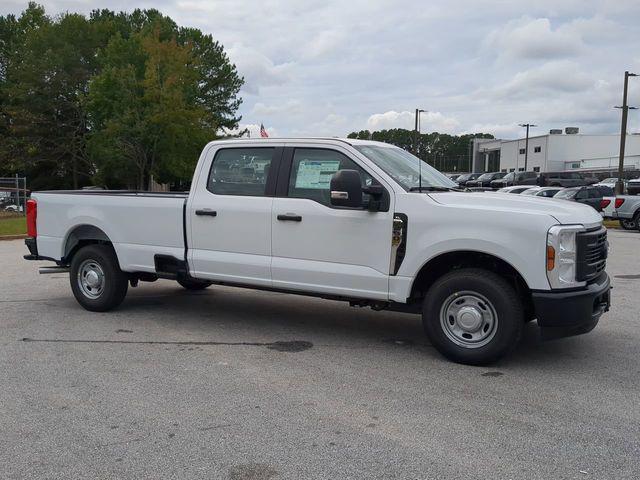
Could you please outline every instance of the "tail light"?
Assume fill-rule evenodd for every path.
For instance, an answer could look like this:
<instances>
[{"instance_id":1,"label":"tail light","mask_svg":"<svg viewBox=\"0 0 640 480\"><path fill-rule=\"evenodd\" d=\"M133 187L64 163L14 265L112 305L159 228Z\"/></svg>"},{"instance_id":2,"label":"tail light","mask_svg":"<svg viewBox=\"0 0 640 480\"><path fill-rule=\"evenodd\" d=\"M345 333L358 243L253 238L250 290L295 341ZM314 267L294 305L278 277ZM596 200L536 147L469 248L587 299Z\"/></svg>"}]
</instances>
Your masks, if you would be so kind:
<instances>
[{"instance_id":1,"label":"tail light","mask_svg":"<svg viewBox=\"0 0 640 480\"><path fill-rule=\"evenodd\" d=\"M27 236L33 238L37 237L37 201L34 199L29 199L26 203L27 229Z\"/></svg>"},{"instance_id":2,"label":"tail light","mask_svg":"<svg viewBox=\"0 0 640 480\"><path fill-rule=\"evenodd\" d=\"M611 202L609 199L602 199L600 203L600 208L602 209L606 209L604 208L608 207Z\"/></svg>"},{"instance_id":3,"label":"tail light","mask_svg":"<svg viewBox=\"0 0 640 480\"><path fill-rule=\"evenodd\" d=\"M615 200L615 204L614 204L616 209L621 207L625 201L625 199L621 198L616 198Z\"/></svg>"}]
</instances>

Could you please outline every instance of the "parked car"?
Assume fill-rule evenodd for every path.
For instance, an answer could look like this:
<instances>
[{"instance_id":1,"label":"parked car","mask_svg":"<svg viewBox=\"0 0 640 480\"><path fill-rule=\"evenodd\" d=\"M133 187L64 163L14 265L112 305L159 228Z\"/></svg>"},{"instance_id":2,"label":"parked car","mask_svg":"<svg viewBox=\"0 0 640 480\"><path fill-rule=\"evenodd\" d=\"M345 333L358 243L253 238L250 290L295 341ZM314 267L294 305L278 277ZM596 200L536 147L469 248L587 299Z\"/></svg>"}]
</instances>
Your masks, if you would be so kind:
<instances>
[{"instance_id":1,"label":"parked car","mask_svg":"<svg viewBox=\"0 0 640 480\"><path fill-rule=\"evenodd\" d=\"M26 260L53 260L57 267L44 267L43 272L69 272L70 287L79 304L90 311L109 311L122 303L130 286L160 278L174 279L185 288L198 291L214 284L272 290L347 301L354 305L420 314L431 344L451 360L469 364L493 362L517 345L526 321L536 318L544 337L583 334L593 329L610 304L610 281L605 271L607 231L596 211L566 201L553 205L542 200L490 193L480 195L456 190L455 183L433 168L418 159L402 149L379 142L350 139L245 139L214 141L206 145L198 161L189 193L86 191L34 192L28 203ZM570 243L576 247L569 253L563 248ZM283 309L288 297L280 298Z\"/></svg>"},{"instance_id":2,"label":"parked car","mask_svg":"<svg viewBox=\"0 0 640 480\"><path fill-rule=\"evenodd\" d=\"M506 174L506 172L492 172L488 173L485 173L481 175L474 180L467 181L465 186L468 188L476 187L491 188L491 182L497 179L504 177Z\"/></svg>"},{"instance_id":3,"label":"parked car","mask_svg":"<svg viewBox=\"0 0 640 480\"><path fill-rule=\"evenodd\" d=\"M483 175L480 173L466 173L468 174L463 174L459 176L456 180L456 181L460 187L465 187L468 181L477 179L480 175Z\"/></svg>"},{"instance_id":4,"label":"parked car","mask_svg":"<svg viewBox=\"0 0 640 480\"><path fill-rule=\"evenodd\" d=\"M596 183L592 185L599 186L606 186L615 189L615 187L618 181L618 177L609 177L597 182L598 183ZM623 182L626 188L627 182L626 178Z\"/></svg>"},{"instance_id":5,"label":"parked car","mask_svg":"<svg viewBox=\"0 0 640 480\"><path fill-rule=\"evenodd\" d=\"M640 196L634 195L624 195L620 196L616 196L613 200L613 208L607 209L607 218L616 219L618 220L622 228L626 230L633 230L640 229ZM607 205L608 207L611 203Z\"/></svg>"},{"instance_id":6,"label":"parked car","mask_svg":"<svg viewBox=\"0 0 640 480\"><path fill-rule=\"evenodd\" d=\"M595 182L595 180L584 176L584 175L578 172L542 172L538 178L538 186L554 186L569 187L584 186Z\"/></svg>"},{"instance_id":7,"label":"parked car","mask_svg":"<svg viewBox=\"0 0 640 480\"><path fill-rule=\"evenodd\" d=\"M449 174L447 175L452 181L456 181L458 177L462 176L460 175L462 174Z\"/></svg>"},{"instance_id":8,"label":"parked car","mask_svg":"<svg viewBox=\"0 0 640 480\"><path fill-rule=\"evenodd\" d=\"M532 187L522 192L522 195L531 196L536 196L546 198L550 198L554 196L560 191L564 189L561 187Z\"/></svg>"},{"instance_id":9,"label":"parked car","mask_svg":"<svg viewBox=\"0 0 640 480\"><path fill-rule=\"evenodd\" d=\"M605 219L612 219L615 211L615 196L605 196L601 201L600 210L601 215Z\"/></svg>"},{"instance_id":10,"label":"parked car","mask_svg":"<svg viewBox=\"0 0 640 480\"><path fill-rule=\"evenodd\" d=\"M613 190L609 187L584 186L582 187L575 187L563 189L554 195L554 198L569 200L589 205L598 211L601 211L601 202L605 196L613 196Z\"/></svg>"},{"instance_id":11,"label":"parked car","mask_svg":"<svg viewBox=\"0 0 640 480\"><path fill-rule=\"evenodd\" d=\"M638 179L629 180L627 184L627 194L630 195L636 195L640 194L640 178Z\"/></svg>"},{"instance_id":12,"label":"parked car","mask_svg":"<svg viewBox=\"0 0 640 480\"><path fill-rule=\"evenodd\" d=\"M517 185L515 186L511 186L502 188L498 190L496 192L505 193L520 194L526 190L532 188L531 187L527 185L519 186L521 185Z\"/></svg>"},{"instance_id":13,"label":"parked car","mask_svg":"<svg viewBox=\"0 0 640 480\"><path fill-rule=\"evenodd\" d=\"M509 186L518 185L536 185L537 181L538 173L534 172L510 172L503 177L492 181L490 186L497 189Z\"/></svg>"},{"instance_id":14,"label":"parked car","mask_svg":"<svg viewBox=\"0 0 640 480\"><path fill-rule=\"evenodd\" d=\"M22 212L22 206L19 206L14 204L10 204L10 205L5 206L4 210L8 212Z\"/></svg>"}]
</instances>

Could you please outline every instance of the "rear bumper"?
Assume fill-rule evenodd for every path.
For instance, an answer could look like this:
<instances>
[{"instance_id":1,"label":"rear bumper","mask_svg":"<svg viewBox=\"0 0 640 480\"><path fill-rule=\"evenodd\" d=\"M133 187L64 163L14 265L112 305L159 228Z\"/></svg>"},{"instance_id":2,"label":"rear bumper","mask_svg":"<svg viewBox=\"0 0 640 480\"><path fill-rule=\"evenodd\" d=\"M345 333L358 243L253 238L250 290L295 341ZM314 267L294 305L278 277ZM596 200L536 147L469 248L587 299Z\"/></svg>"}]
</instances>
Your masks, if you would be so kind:
<instances>
[{"instance_id":1,"label":"rear bumper","mask_svg":"<svg viewBox=\"0 0 640 480\"><path fill-rule=\"evenodd\" d=\"M54 261L59 264L55 259L48 257L42 256L38 254L38 251L36 238L30 237L25 239L25 243L30 253L27 255L22 256L26 260L45 260Z\"/></svg>"},{"instance_id":2,"label":"rear bumper","mask_svg":"<svg viewBox=\"0 0 640 480\"><path fill-rule=\"evenodd\" d=\"M608 311L610 306L610 291L611 287L608 275L604 272L596 281L577 291L564 292L550 291L532 293L533 303L538 324L541 328L543 339L556 338L582 334L591 331L597 324L602 314Z\"/></svg>"},{"instance_id":3,"label":"rear bumper","mask_svg":"<svg viewBox=\"0 0 640 480\"><path fill-rule=\"evenodd\" d=\"M24 255L24 259L29 260L38 260L38 252L37 247L36 238L29 237L25 239L25 244L27 247L30 253L29 255Z\"/></svg>"}]
</instances>

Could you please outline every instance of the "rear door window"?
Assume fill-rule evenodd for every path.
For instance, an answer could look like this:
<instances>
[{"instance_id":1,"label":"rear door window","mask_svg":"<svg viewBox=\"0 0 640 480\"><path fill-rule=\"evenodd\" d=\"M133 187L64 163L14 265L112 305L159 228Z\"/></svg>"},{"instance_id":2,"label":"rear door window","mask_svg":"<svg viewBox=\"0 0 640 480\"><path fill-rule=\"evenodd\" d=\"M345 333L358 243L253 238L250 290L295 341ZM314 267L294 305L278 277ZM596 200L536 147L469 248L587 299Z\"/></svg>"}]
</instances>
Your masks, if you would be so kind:
<instances>
[{"instance_id":1,"label":"rear door window","mask_svg":"<svg viewBox=\"0 0 640 480\"><path fill-rule=\"evenodd\" d=\"M207 184L207 189L214 194L225 195L260 196L265 196L266 185L275 148L229 148L220 150L216 153L211 167Z\"/></svg>"}]
</instances>

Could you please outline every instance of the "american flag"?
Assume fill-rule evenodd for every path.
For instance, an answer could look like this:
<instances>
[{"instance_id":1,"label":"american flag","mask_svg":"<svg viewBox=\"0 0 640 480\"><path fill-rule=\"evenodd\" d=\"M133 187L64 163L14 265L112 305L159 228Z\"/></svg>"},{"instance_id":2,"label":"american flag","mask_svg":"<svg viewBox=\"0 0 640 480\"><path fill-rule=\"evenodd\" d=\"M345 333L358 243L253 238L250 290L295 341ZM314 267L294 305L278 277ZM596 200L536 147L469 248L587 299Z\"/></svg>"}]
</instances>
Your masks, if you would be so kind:
<instances>
[{"instance_id":1,"label":"american flag","mask_svg":"<svg viewBox=\"0 0 640 480\"><path fill-rule=\"evenodd\" d=\"M263 138L268 138L269 136L263 124L261 122L260 131L260 136Z\"/></svg>"}]
</instances>

